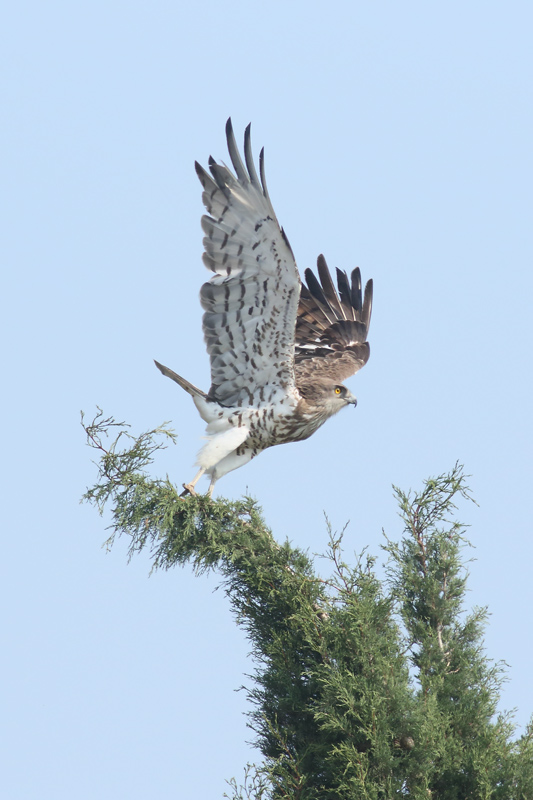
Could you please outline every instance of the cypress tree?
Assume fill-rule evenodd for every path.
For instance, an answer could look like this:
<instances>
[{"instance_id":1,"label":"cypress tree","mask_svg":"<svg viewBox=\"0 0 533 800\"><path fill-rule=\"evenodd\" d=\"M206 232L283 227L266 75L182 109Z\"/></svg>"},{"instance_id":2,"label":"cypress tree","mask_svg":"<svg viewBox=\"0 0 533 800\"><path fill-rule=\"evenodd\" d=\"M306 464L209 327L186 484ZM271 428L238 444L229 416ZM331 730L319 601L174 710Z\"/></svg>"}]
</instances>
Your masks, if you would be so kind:
<instances>
[{"instance_id":1,"label":"cypress tree","mask_svg":"<svg viewBox=\"0 0 533 800\"><path fill-rule=\"evenodd\" d=\"M456 499L470 497L462 469L458 464L449 474L427 481L419 495L396 491L405 530L398 542L388 538L384 547L388 557L387 579L377 579L374 558L363 554L350 566L344 559L341 536L330 531L327 553L332 573L326 580L317 575L309 554L285 541L280 545L265 524L257 504L249 498L235 502L198 496L183 499L169 479L153 479L148 472L156 451L175 438L166 424L134 438L126 425L99 413L89 425L82 422L89 445L99 453L98 480L83 496L101 511L110 508L110 547L118 535L128 536L130 556L149 546L155 570L190 563L197 574L217 570L236 618L251 642L254 671L247 691L251 706L248 719L264 762L246 768L243 786L234 779L229 782L232 800L360 800L385 800L402 797L447 800L533 800L533 726L518 740L509 717L496 714L503 669L486 658L482 638L487 609L475 609L467 615L464 602L467 576L464 562L465 528L453 518Z\"/></svg>"}]
</instances>

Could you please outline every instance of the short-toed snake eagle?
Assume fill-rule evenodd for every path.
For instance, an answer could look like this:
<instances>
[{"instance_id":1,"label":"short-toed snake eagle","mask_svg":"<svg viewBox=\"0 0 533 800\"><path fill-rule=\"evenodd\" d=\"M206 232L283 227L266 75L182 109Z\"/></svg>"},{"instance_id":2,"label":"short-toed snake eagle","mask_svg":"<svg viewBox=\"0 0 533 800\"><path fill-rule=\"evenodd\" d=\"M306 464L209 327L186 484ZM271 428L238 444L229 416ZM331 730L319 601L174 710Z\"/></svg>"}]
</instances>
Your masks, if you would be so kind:
<instances>
[{"instance_id":1,"label":"short-toed snake eagle","mask_svg":"<svg viewBox=\"0 0 533 800\"><path fill-rule=\"evenodd\" d=\"M207 394L156 361L157 367L190 394L201 416L207 424L207 442L198 454L199 472L185 488L190 494L204 472L210 476L209 496L218 478L243 465L270 446L307 439L330 417L349 404L356 405L356 397L341 383L367 363L370 352L367 340L372 304L372 280L366 284L363 300L359 268L352 270L351 277L337 269L337 293L323 255L318 257L318 279L309 268L305 270L306 286L302 285L290 244L276 217L266 188L263 149L260 154L260 179L256 173L251 150L250 125L244 133L244 164L237 148L230 119L226 126L228 148L235 175L227 167L209 159L210 175L197 162L195 167L203 189L202 199L208 212L200 221L205 234L203 262L215 274L201 287L200 298L204 311L203 329L211 366L211 386Z\"/></svg>"}]
</instances>

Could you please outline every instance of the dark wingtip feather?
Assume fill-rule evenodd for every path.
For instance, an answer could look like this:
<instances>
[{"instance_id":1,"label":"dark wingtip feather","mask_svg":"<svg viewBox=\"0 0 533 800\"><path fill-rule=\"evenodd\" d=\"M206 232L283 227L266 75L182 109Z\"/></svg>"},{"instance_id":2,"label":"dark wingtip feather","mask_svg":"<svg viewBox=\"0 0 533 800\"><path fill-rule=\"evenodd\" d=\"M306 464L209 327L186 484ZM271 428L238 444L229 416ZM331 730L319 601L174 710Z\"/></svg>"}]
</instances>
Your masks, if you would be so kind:
<instances>
[{"instance_id":1,"label":"dark wingtip feather","mask_svg":"<svg viewBox=\"0 0 533 800\"><path fill-rule=\"evenodd\" d=\"M306 268L304 274L310 294L327 308L328 304L319 281L313 272L310 268Z\"/></svg>"},{"instance_id":2,"label":"dark wingtip feather","mask_svg":"<svg viewBox=\"0 0 533 800\"><path fill-rule=\"evenodd\" d=\"M340 285L341 285L345 288L349 285L347 276L346 272L341 270L337 267L336 270L337 282L340 289Z\"/></svg>"},{"instance_id":3,"label":"dark wingtip feather","mask_svg":"<svg viewBox=\"0 0 533 800\"><path fill-rule=\"evenodd\" d=\"M244 146L245 162L250 178L251 183L258 188L261 188L260 182L254 165L251 144L251 123L249 123L245 129L244 140Z\"/></svg>"},{"instance_id":4,"label":"dark wingtip feather","mask_svg":"<svg viewBox=\"0 0 533 800\"><path fill-rule=\"evenodd\" d=\"M359 288L361 285L361 276L360 267L355 267L351 274L351 278L352 284L356 284Z\"/></svg>"},{"instance_id":5,"label":"dark wingtip feather","mask_svg":"<svg viewBox=\"0 0 533 800\"><path fill-rule=\"evenodd\" d=\"M229 155L238 179L242 183L249 183L249 178L243 163L237 146L230 117L226 124L226 138Z\"/></svg>"},{"instance_id":6,"label":"dark wingtip feather","mask_svg":"<svg viewBox=\"0 0 533 800\"><path fill-rule=\"evenodd\" d=\"M196 161L194 163L196 173L201 183L203 188L205 188L207 174L204 169L199 163L200 162Z\"/></svg>"},{"instance_id":7,"label":"dark wingtip feather","mask_svg":"<svg viewBox=\"0 0 533 800\"><path fill-rule=\"evenodd\" d=\"M364 293L364 297L363 306L361 314L361 318L368 330L370 323L372 310L373 296L373 281L371 278L366 284Z\"/></svg>"},{"instance_id":8,"label":"dark wingtip feather","mask_svg":"<svg viewBox=\"0 0 533 800\"><path fill-rule=\"evenodd\" d=\"M271 205L270 198L266 182L265 171L265 164L264 147L260 150L259 158L260 176L264 195Z\"/></svg>"},{"instance_id":9,"label":"dark wingtip feather","mask_svg":"<svg viewBox=\"0 0 533 800\"><path fill-rule=\"evenodd\" d=\"M209 162L210 170L216 184L226 197L229 196L229 190L224 176L224 172L228 173L228 169L221 168L210 156Z\"/></svg>"},{"instance_id":10,"label":"dark wingtip feather","mask_svg":"<svg viewBox=\"0 0 533 800\"><path fill-rule=\"evenodd\" d=\"M336 268L336 275L341 305L343 309L346 320L353 320L355 319L351 296L350 285L346 272Z\"/></svg>"},{"instance_id":11,"label":"dark wingtip feather","mask_svg":"<svg viewBox=\"0 0 533 800\"><path fill-rule=\"evenodd\" d=\"M356 313L361 311L363 300L362 302L361 279L361 275L360 270L357 266L351 273L351 303Z\"/></svg>"},{"instance_id":12,"label":"dark wingtip feather","mask_svg":"<svg viewBox=\"0 0 533 800\"><path fill-rule=\"evenodd\" d=\"M337 314L339 319L343 318L343 313L336 290L331 277L327 263L322 253L317 260L317 266L320 280L324 294L332 311Z\"/></svg>"}]
</instances>

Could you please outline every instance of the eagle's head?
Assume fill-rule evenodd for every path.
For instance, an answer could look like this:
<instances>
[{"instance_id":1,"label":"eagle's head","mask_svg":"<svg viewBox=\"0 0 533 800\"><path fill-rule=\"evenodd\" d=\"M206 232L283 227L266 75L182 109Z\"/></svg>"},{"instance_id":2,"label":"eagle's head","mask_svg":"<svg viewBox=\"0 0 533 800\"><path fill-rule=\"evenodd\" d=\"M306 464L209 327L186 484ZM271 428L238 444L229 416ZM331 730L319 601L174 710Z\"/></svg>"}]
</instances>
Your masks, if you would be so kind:
<instances>
[{"instance_id":1,"label":"eagle's head","mask_svg":"<svg viewBox=\"0 0 533 800\"><path fill-rule=\"evenodd\" d=\"M357 406L357 399L345 386L330 379L324 378L298 385L298 390L304 401L308 411L312 413L316 413L325 418L332 416L347 405Z\"/></svg>"}]
</instances>

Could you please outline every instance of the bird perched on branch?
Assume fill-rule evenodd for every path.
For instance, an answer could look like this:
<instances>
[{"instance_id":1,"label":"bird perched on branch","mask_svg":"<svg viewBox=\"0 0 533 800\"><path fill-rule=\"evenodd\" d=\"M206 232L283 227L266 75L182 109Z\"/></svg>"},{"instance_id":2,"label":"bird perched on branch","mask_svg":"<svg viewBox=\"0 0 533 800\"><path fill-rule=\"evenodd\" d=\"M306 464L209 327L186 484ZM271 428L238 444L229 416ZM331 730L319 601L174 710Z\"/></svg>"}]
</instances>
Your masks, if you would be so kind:
<instances>
[{"instance_id":1,"label":"bird perched on branch","mask_svg":"<svg viewBox=\"0 0 533 800\"><path fill-rule=\"evenodd\" d=\"M367 283L362 297L360 269L354 269L349 277L337 268L337 293L323 255L318 258L318 279L309 268L305 270L306 285L302 285L290 244L274 213L265 181L263 149L260 154L258 177L251 152L250 125L246 129L244 139L244 163L239 155L230 118L226 126L227 144L234 172L209 158L209 173L196 163L196 171L203 188L202 199L208 213L200 220L205 234L203 262L214 275L201 287L200 298L204 311L203 330L211 365L211 386L207 394L156 361L158 369L189 393L207 427L207 442L198 454L199 471L190 483L184 485L185 493L195 493L195 485L204 472L210 476L209 497L218 478L243 465L270 446L307 439L330 417L346 406L358 403L343 381L363 367L371 354L367 340L372 304L372 280Z\"/></svg>"}]
</instances>

